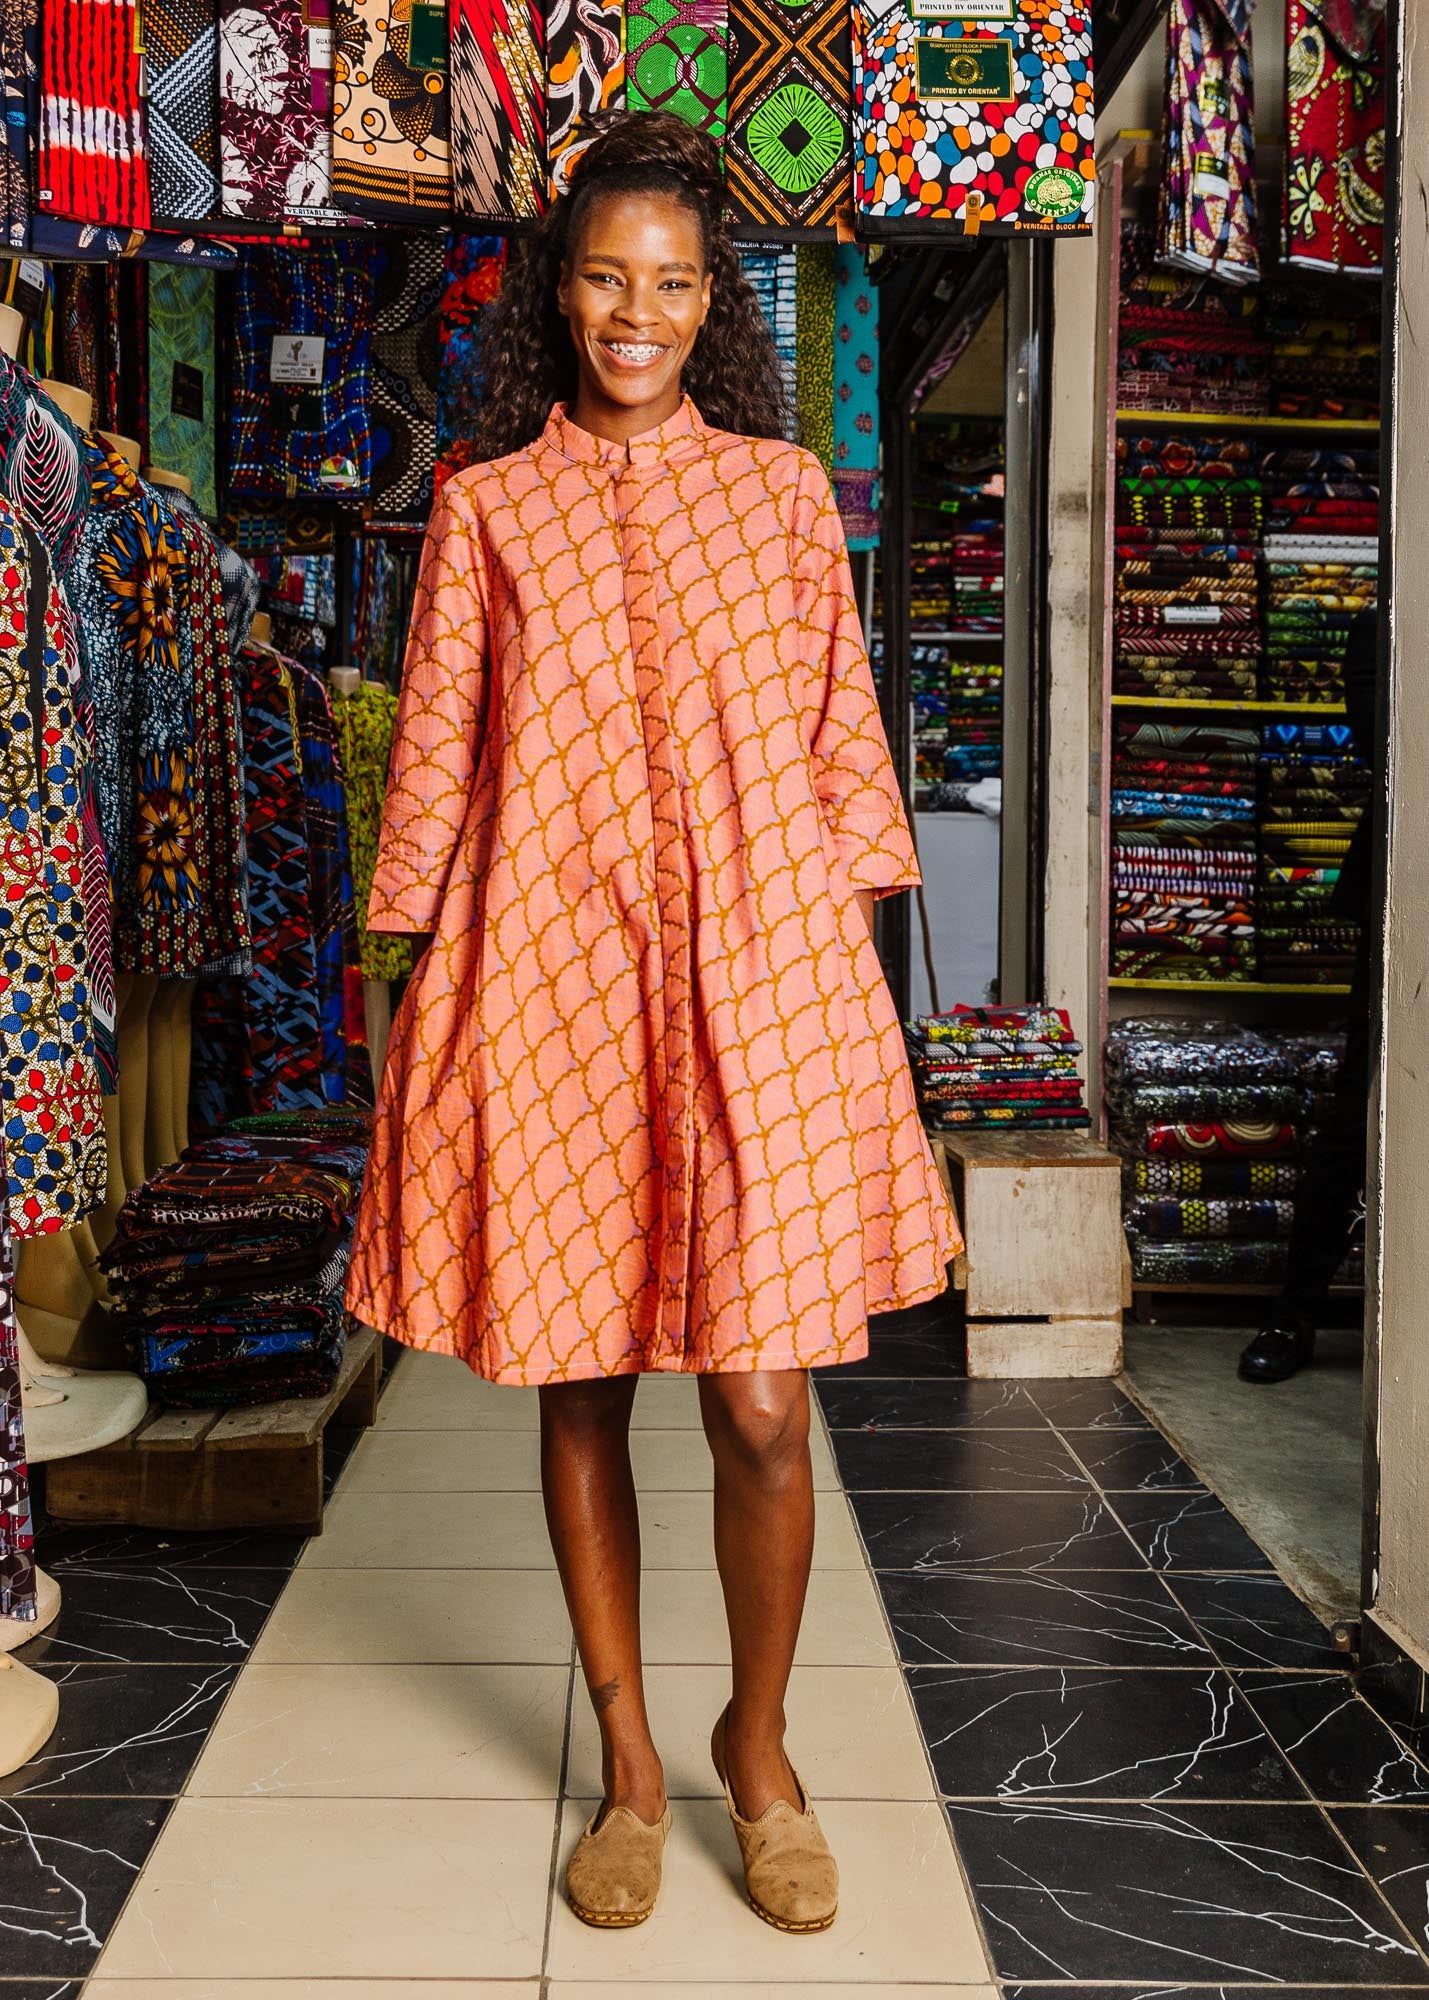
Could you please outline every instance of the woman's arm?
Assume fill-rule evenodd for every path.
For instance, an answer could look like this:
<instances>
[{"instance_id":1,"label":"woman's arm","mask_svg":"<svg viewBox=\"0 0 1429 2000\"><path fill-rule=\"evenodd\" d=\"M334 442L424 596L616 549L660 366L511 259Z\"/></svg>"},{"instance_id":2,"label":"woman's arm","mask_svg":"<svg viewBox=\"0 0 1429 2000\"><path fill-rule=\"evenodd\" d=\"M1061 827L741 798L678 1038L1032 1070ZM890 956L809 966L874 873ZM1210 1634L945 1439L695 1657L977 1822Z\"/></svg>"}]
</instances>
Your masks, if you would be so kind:
<instances>
[{"instance_id":1,"label":"woman's arm","mask_svg":"<svg viewBox=\"0 0 1429 2000\"><path fill-rule=\"evenodd\" d=\"M855 895L871 938L873 936L875 896L871 889L858 889Z\"/></svg>"}]
</instances>

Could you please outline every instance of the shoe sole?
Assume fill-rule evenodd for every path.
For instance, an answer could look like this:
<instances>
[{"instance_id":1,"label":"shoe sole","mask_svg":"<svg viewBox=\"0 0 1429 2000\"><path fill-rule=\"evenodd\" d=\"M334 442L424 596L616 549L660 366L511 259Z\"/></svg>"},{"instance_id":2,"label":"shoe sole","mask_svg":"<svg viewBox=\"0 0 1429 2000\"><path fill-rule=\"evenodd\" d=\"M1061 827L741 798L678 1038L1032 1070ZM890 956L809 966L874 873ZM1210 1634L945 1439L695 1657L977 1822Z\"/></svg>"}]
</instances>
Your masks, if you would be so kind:
<instances>
[{"instance_id":1,"label":"shoe sole","mask_svg":"<svg viewBox=\"0 0 1429 2000\"><path fill-rule=\"evenodd\" d=\"M586 1909L568 1897L568 1905L576 1917L588 1926L598 1928L633 1928L646 1921L653 1912L649 1910L633 1914L625 1913L601 1913Z\"/></svg>"},{"instance_id":2,"label":"shoe sole","mask_svg":"<svg viewBox=\"0 0 1429 2000\"><path fill-rule=\"evenodd\" d=\"M821 1932L831 1927L837 1918L837 1908L826 1918L810 1922L799 1923L779 1918L762 1906L752 1895L747 1893L747 1900L754 1913L770 1926L788 1934L811 1934Z\"/></svg>"}]
</instances>

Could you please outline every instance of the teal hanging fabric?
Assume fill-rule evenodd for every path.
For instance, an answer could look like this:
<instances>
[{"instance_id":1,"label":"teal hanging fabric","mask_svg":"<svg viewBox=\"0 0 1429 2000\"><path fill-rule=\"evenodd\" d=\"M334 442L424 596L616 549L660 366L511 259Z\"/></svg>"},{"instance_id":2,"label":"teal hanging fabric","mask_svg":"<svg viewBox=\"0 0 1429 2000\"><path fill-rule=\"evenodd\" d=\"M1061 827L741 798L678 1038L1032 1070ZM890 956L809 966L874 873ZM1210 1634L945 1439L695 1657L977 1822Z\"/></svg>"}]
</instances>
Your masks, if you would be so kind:
<instances>
[{"instance_id":1,"label":"teal hanging fabric","mask_svg":"<svg viewBox=\"0 0 1429 2000\"><path fill-rule=\"evenodd\" d=\"M838 245L835 254L835 329L833 367L833 489L849 545L853 550L875 547L878 539L877 480L879 461L878 295L868 280L862 248L855 245Z\"/></svg>"},{"instance_id":2,"label":"teal hanging fabric","mask_svg":"<svg viewBox=\"0 0 1429 2000\"><path fill-rule=\"evenodd\" d=\"M154 264L149 267L149 439L151 464L186 475L192 483L194 504L207 519L216 519L214 360L216 341L214 277L202 268Z\"/></svg>"}]
</instances>

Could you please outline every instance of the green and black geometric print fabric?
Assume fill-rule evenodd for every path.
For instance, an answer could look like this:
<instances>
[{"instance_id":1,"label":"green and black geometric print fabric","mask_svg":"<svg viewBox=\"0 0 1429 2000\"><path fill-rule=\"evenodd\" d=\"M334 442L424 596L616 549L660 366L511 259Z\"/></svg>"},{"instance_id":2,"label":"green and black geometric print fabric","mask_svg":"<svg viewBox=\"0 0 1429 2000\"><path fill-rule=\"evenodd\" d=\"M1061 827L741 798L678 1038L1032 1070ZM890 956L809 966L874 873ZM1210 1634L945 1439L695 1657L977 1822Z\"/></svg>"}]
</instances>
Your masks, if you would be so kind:
<instances>
[{"instance_id":1,"label":"green and black geometric print fabric","mask_svg":"<svg viewBox=\"0 0 1429 2000\"><path fill-rule=\"evenodd\" d=\"M728 108L728 20L726 0L627 0L625 21L627 106L631 111L671 111L719 141L725 138Z\"/></svg>"},{"instance_id":2,"label":"green and black geometric print fabric","mask_svg":"<svg viewBox=\"0 0 1429 2000\"><path fill-rule=\"evenodd\" d=\"M729 121L725 162L730 205L739 222L760 228L832 230L837 207L851 201L851 162L848 102L851 85L849 11L845 0L731 0L729 21L731 62Z\"/></svg>"}]
</instances>

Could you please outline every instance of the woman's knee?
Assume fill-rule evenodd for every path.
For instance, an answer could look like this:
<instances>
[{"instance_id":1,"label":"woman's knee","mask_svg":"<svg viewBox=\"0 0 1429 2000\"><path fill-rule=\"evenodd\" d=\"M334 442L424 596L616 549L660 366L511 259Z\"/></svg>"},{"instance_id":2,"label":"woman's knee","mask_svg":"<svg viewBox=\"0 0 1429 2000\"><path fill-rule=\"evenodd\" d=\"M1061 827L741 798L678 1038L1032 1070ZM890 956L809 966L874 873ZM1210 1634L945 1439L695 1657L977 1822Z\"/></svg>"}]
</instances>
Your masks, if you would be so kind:
<instances>
[{"instance_id":1,"label":"woman's knee","mask_svg":"<svg viewBox=\"0 0 1429 2000\"><path fill-rule=\"evenodd\" d=\"M807 1453L809 1426L807 1379L803 1374L779 1373L706 1378L702 1384L706 1432L717 1457L725 1453L764 1476L777 1479L801 1465Z\"/></svg>"}]
</instances>

